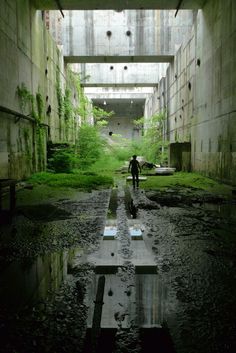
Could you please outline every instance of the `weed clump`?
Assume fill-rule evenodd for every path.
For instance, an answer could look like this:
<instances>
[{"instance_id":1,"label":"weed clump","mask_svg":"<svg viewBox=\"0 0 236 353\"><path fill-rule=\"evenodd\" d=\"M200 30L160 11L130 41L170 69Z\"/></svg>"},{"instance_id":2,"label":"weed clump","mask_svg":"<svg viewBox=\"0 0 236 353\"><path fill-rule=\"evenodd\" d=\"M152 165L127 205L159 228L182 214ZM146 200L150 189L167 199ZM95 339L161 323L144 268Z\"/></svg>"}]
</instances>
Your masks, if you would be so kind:
<instances>
[{"instance_id":1,"label":"weed clump","mask_svg":"<svg viewBox=\"0 0 236 353\"><path fill-rule=\"evenodd\" d=\"M63 173L53 173L43 172L41 173L37 173L32 176L29 180L30 183L35 184L41 184L59 188L64 187L80 189L84 190L88 190L97 189L101 187L110 187L114 181L111 177L103 175L85 175L81 172L82 173L73 173L69 174Z\"/></svg>"},{"instance_id":2,"label":"weed clump","mask_svg":"<svg viewBox=\"0 0 236 353\"><path fill-rule=\"evenodd\" d=\"M55 172L56 173L71 173L73 169L77 166L78 160L78 159L74 151L70 149L62 149L57 151L56 151L50 159L49 157L48 164L48 169Z\"/></svg>"}]
</instances>

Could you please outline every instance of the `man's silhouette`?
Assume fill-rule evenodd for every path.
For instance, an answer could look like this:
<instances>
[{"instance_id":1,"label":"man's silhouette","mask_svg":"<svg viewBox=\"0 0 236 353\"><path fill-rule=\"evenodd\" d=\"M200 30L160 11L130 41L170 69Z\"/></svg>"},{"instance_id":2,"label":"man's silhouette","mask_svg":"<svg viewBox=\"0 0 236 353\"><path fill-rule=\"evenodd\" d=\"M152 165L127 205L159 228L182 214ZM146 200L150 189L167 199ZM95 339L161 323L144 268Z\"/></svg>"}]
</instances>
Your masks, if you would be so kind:
<instances>
[{"instance_id":1,"label":"man's silhouette","mask_svg":"<svg viewBox=\"0 0 236 353\"><path fill-rule=\"evenodd\" d=\"M130 160L128 171L132 170L131 171L131 172L133 180L133 188L135 188L135 180L136 182L137 189L139 186L139 170L141 173L141 168L136 155L133 155L131 162Z\"/></svg>"}]
</instances>

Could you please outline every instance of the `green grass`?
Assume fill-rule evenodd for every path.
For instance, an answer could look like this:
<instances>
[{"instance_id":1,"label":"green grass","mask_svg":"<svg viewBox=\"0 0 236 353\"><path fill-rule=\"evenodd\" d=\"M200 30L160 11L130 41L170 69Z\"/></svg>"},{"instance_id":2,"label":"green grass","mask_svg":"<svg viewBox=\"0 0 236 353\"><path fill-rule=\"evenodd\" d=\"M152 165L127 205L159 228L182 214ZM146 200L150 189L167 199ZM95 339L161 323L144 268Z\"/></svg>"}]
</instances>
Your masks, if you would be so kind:
<instances>
[{"instance_id":1,"label":"green grass","mask_svg":"<svg viewBox=\"0 0 236 353\"><path fill-rule=\"evenodd\" d=\"M79 196L77 191L75 189L64 187L57 188L42 184L33 183L34 185L33 189L22 189L17 192L17 206L26 205L35 205L35 204L51 202L57 201L63 199L78 199Z\"/></svg>"},{"instance_id":2,"label":"green grass","mask_svg":"<svg viewBox=\"0 0 236 353\"><path fill-rule=\"evenodd\" d=\"M147 181L141 182L141 187L145 189L152 189L154 190L179 186L180 187L185 187L204 190L210 192L217 194L230 195L231 193L231 187L227 185L221 184L209 178L203 176L197 173L192 173L176 172L175 174L167 176L148 176Z\"/></svg>"},{"instance_id":3,"label":"green grass","mask_svg":"<svg viewBox=\"0 0 236 353\"><path fill-rule=\"evenodd\" d=\"M86 173L94 173L98 175L108 176L112 178L114 174L115 170L122 166L124 163L124 162L117 159L111 155L104 154L103 156L92 165L86 169Z\"/></svg>"},{"instance_id":4,"label":"green grass","mask_svg":"<svg viewBox=\"0 0 236 353\"><path fill-rule=\"evenodd\" d=\"M54 173L43 172L41 173L37 173L33 175L28 181L29 183L36 184L41 184L59 188L63 187L72 188L87 190L96 189L100 187L107 187L112 186L113 180L110 176L102 175L91 175L86 172L86 176L83 172L71 174L61 173L54 174Z\"/></svg>"},{"instance_id":5,"label":"green grass","mask_svg":"<svg viewBox=\"0 0 236 353\"><path fill-rule=\"evenodd\" d=\"M22 189L18 191L17 196L17 206L26 205L31 205L48 202L52 202L57 201L63 199L74 199L78 200L83 194L83 192L89 192L95 189L108 188L113 184L113 180L110 176L93 175L77 174L79 173L71 174L60 174L55 173L41 172L42 173L37 173L31 176L31 178L27 180L27 184L32 184L34 188L30 189Z\"/></svg>"}]
</instances>

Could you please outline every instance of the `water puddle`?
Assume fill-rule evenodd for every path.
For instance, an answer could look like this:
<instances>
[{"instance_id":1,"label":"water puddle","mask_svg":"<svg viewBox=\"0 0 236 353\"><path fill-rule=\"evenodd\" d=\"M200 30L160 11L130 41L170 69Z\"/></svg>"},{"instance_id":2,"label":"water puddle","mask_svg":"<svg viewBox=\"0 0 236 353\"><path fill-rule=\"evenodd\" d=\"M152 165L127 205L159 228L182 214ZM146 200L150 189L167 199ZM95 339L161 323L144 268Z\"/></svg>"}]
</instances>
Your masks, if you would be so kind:
<instances>
[{"instance_id":1,"label":"water puddle","mask_svg":"<svg viewBox=\"0 0 236 353\"><path fill-rule=\"evenodd\" d=\"M134 347L139 352L148 353L157 351L161 353L174 352L173 345L169 334L162 326L164 320L165 304L167 295L166 290L159 278L157 271L157 266L135 266L133 273L127 276L128 268L125 266L97 266L95 270L93 281L88 285L87 292L86 304L89 308L87 322L87 329L83 353L96 352L133 352ZM118 339L123 335L122 344ZM102 289L99 284L101 280L103 281ZM100 321L96 321L98 317Z\"/></svg>"},{"instance_id":2,"label":"water puddle","mask_svg":"<svg viewBox=\"0 0 236 353\"><path fill-rule=\"evenodd\" d=\"M28 305L33 305L47 297L50 292L55 292L66 278L68 273L68 263L73 256L74 250L69 251L63 251L46 255L40 256L36 258L26 258L23 260L16 261L3 270L0 275L0 299L1 307L4 306L4 310L13 311L17 311Z\"/></svg>"},{"instance_id":3,"label":"water puddle","mask_svg":"<svg viewBox=\"0 0 236 353\"><path fill-rule=\"evenodd\" d=\"M54 294L69 276L76 276L76 272L85 279L86 286L85 295L83 304L88 308L87 317L87 328L83 352L134 352L133 348L138 348L137 352L156 352L158 347L158 352L175 352L168 332L162 327L165 317L166 289L161 281L157 272L157 267L144 242L142 224L137 220L131 195L127 187L124 193L124 199L127 227L128 233L124 235L130 240L124 244L118 235L120 224L117 220L118 195L116 189L112 189L106 224L101 238L99 251L88 254L85 249L72 249L12 263L0 274L0 301L9 312L16 312L26 306L32 306L46 298L49 293ZM64 212L58 214L57 209L51 208L50 219L64 217ZM45 218L45 212L41 215L36 207L34 216L39 220L41 216ZM126 259L123 246L127 250L131 250ZM126 348L122 347L123 342Z\"/></svg>"},{"instance_id":4,"label":"water puddle","mask_svg":"<svg viewBox=\"0 0 236 353\"><path fill-rule=\"evenodd\" d=\"M118 233L118 228L115 220L107 220L106 223L103 234L102 233L103 239L104 240L113 240L117 239ZM128 220L128 236L129 236L131 240L142 240L143 238L143 230L144 230L141 224L130 220L129 222Z\"/></svg>"},{"instance_id":5,"label":"water puddle","mask_svg":"<svg viewBox=\"0 0 236 353\"><path fill-rule=\"evenodd\" d=\"M26 218L37 221L41 221L48 222L60 220L68 219L72 217L71 213L68 212L53 205L48 203L48 204L33 205L27 206L22 206L19 208L19 212L23 214Z\"/></svg>"},{"instance_id":6,"label":"water puddle","mask_svg":"<svg viewBox=\"0 0 236 353\"><path fill-rule=\"evenodd\" d=\"M135 350L135 345L131 340L130 345L130 350L120 350L116 343L118 334L120 334L117 329L109 328L101 329L99 338L96 347L95 351L91 344L92 338L92 330L88 328L86 335L84 348L83 353L89 353L93 352L100 353L122 352L155 353L175 353L172 341L167 330L162 329L158 328L153 328L149 329L141 328L138 331L138 336L139 346L137 350ZM124 336L129 337L130 335L130 330L125 330L125 328L122 332Z\"/></svg>"},{"instance_id":7,"label":"water puddle","mask_svg":"<svg viewBox=\"0 0 236 353\"><path fill-rule=\"evenodd\" d=\"M201 206L201 208L205 210L214 212L218 214L221 218L227 219L231 219L235 221L236 221L236 204L234 203L223 203L219 204L209 203L203 203Z\"/></svg>"},{"instance_id":8,"label":"water puddle","mask_svg":"<svg viewBox=\"0 0 236 353\"><path fill-rule=\"evenodd\" d=\"M137 211L135 207L128 187L126 186L124 189L124 200L125 208L128 224L128 230L129 236L131 240L142 240L143 227L139 222L134 220L137 218ZM118 195L117 197L118 189L112 189L111 194L108 210L106 224L102 235L104 240L113 240L117 238L118 233L116 213L118 202L117 204Z\"/></svg>"},{"instance_id":9,"label":"water puddle","mask_svg":"<svg viewBox=\"0 0 236 353\"><path fill-rule=\"evenodd\" d=\"M158 347L158 352L175 352L169 334L161 327L164 321L166 296L166 289L158 276L157 267L143 240L143 227L137 218L137 213L129 190L126 186L122 195L126 214L126 233L119 238L120 215L116 219L117 197L118 189L112 192L106 224L98 253L89 259L95 264L94 274L92 280L87 287L86 304L88 308L87 329L84 352L149 352L156 352ZM125 261L122 255L122 244L124 237L129 240L126 244L126 251L131 250L130 254L132 259ZM103 240L111 240L108 242Z\"/></svg>"}]
</instances>

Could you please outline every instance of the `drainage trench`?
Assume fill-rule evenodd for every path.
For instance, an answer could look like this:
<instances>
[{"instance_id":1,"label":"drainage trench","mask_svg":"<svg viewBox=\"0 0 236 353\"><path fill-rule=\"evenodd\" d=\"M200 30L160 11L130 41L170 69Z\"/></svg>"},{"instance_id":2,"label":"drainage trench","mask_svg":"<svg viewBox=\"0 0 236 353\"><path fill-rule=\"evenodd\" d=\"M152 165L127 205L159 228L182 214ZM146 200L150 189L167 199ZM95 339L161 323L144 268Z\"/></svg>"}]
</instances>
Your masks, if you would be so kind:
<instances>
[{"instance_id":1,"label":"drainage trench","mask_svg":"<svg viewBox=\"0 0 236 353\"><path fill-rule=\"evenodd\" d=\"M104 233L101 236L99 251L88 255L87 261L94 266L93 280L87 286L86 304L88 308L87 329L83 352L157 352L174 352L172 341L167 330L163 328L166 291L157 273L157 268L152 254L148 249L145 242L145 233L142 225L137 217L137 210L133 212L134 206L130 189L123 185L119 185L117 189L112 189ZM100 327L94 326L94 322L98 323L97 316L99 316ZM104 286L100 284L102 277Z\"/></svg>"}]
</instances>

